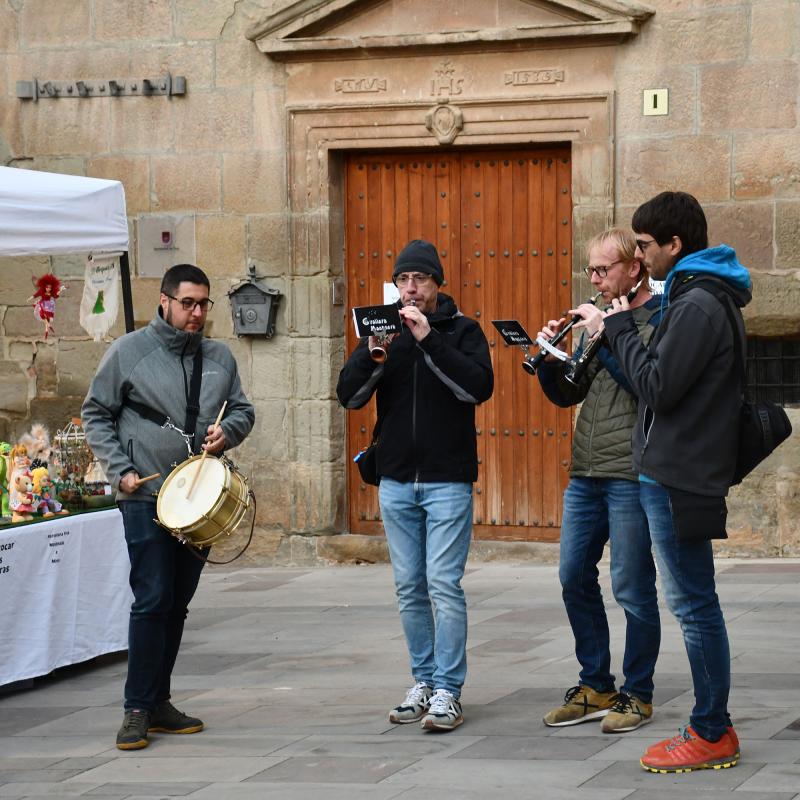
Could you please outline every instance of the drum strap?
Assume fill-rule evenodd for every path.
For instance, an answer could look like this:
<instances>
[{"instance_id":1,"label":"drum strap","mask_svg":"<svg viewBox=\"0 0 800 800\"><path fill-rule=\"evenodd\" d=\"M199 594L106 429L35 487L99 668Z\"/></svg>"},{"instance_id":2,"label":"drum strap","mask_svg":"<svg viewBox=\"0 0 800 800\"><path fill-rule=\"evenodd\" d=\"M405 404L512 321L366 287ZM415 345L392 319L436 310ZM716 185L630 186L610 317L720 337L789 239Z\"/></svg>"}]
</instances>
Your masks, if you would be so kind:
<instances>
[{"instance_id":1,"label":"drum strap","mask_svg":"<svg viewBox=\"0 0 800 800\"><path fill-rule=\"evenodd\" d=\"M184 432L188 435L193 436L193 451L196 455L201 452L201 445L205 437L196 435L196 426L200 408L199 402L202 373L202 341L195 354L187 401L187 408L186 421L184 427Z\"/></svg>"},{"instance_id":2,"label":"drum strap","mask_svg":"<svg viewBox=\"0 0 800 800\"><path fill-rule=\"evenodd\" d=\"M196 436L196 426L200 408L199 401L202 373L202 345L196 351L193 361L193 365L187 399L187 409L184 432L187 436L192 436L193 447L191 451L195 454L200 453L200 445L203 441L202 437ZM164 413L126 397L124 403L141 416L162 427L171 419Z\"/></svg>"}]
</instances>

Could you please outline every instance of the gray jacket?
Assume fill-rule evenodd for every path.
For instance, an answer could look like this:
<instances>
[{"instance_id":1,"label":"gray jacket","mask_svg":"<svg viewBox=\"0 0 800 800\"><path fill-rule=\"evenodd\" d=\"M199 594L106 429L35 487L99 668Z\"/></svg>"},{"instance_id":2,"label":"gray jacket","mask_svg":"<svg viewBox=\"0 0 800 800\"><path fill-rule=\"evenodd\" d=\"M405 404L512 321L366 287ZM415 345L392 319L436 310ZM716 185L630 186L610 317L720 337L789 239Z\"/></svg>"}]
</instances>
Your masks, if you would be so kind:
<instances>
[{"instance_id":1,"label":"gray jacket","mask_svg":"<svg viewBox=\"0 0 800 800\"><path fill-rule=\"evenodd\" d=\"M227 447L234 447L243 441L253 427L255 416L253 407L243 393L235 359L226 345L203 337L202 332L192 333L175 329L162 318L159 307L158 313L147 327L128 334L113 342L102 359L83 404L81 414L89 445L105 470L110 483L118 490L117 499L155 501L155 496L174 465L188 459L186 442L178 432L145 419L124 402L127 398L167 415L176 427L182 428L185 422L188 388L197 346L203 347L203 366L197 434L204 439L207 427L213 424L225 400L227 404L222 423ZM127 494L118 489L122 475L134 470L143 477L160 471L161 478L148 482L133 494Z\"/></svg>"}]
</instances>

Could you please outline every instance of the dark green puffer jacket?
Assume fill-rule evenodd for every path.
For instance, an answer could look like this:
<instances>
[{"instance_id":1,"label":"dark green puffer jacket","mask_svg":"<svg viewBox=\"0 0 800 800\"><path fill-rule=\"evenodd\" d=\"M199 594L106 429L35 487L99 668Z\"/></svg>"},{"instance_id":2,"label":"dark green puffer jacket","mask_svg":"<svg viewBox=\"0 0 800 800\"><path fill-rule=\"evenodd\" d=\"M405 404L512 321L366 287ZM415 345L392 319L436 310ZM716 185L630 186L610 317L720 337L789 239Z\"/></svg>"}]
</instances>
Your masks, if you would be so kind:
<instances>
[{"instance_id":1,"label":"dark green puffer jacket","mask_svg":"<svg viewBox=\"0 0 800 800\"><path fill-rule=\"evenodd\" d=\"M537 372L542 388L549 400L562 408L582 403L573 436L571 477L611 478L638 480L632 468L631 433L637 418L637 401L610 350L604 345L589 366L579 386L574 386L563 378L568 366L561 362L543 364ZM647 344L660 318L660 297L652 297L648 302L632 311L641 339Z\"/></svg>"}]
</instances>

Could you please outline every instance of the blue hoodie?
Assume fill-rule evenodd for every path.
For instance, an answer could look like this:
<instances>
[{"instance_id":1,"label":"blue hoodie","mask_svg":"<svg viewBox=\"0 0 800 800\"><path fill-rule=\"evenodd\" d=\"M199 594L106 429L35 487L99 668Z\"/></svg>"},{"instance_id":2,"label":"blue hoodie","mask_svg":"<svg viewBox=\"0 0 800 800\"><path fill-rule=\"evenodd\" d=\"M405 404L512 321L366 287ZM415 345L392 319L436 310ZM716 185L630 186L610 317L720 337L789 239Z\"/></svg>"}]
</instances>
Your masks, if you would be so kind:
<instances>
[{"instance_id":1,"label":"blue hoodie","mask_svg":"<svg viewBox=\"0 0 800 800\"><path fill-rule=\"evenodd\" d=\"M750 291L752 287L749 271L738 261L735 251L727 245L723 244L715 247L709 248L689 254L679 261L668 274L665 284L662 302L662 308L669 303L670 290L676 275L707 275L721 279L736 289Z\"/></svg>"}]
</instances>

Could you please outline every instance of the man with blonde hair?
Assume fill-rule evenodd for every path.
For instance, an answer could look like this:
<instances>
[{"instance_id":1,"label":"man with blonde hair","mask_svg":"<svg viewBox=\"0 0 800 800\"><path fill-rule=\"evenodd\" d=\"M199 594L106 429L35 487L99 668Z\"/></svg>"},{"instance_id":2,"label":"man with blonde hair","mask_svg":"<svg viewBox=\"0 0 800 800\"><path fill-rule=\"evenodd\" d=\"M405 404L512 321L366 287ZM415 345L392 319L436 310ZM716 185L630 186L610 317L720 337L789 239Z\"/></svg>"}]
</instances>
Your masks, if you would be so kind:
<instances>
[{"instance_id":1,"label":"man with blonde hair","mask_svg":"<svg viewBox=\"0 0 800 800\"><path fill-rule=\"evenodd\" d=\"M566 691L563 704L546 713L544 723L555 728L601 719L603 733L629 732L652 720L653 673L661 642L655 571L646 516L640 504L638 480L631 463L631 431L637 415L637 400L608 347L602 344L577 384L566 379L570 365L549 354L537 373L547 399L562 408L582 403L574 434L570 480L564 495L560 545L560 577L563 598L575 640L575 652L581 668L577 685ZM597 305L607 307L614 298L628 296L640 337L646 344L659 320L659 302L651 294L643 264L635 258L636 242L633 232L615 227L592 238L587 245L588 265L584 270L598 296ZM611 579L613 595L625 612L627 625L623 664L624 682L618 692L611 671L608 621L598 580L598 565L607 542L611 547ZM601 308L587 303L580 307L586 320L575 327L584 327L590 335L603 336ZM565 323L564 318L549 321L539 335L551 339Z\"/></svg>"}]
</instances>

